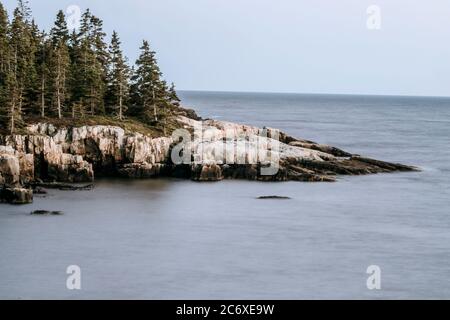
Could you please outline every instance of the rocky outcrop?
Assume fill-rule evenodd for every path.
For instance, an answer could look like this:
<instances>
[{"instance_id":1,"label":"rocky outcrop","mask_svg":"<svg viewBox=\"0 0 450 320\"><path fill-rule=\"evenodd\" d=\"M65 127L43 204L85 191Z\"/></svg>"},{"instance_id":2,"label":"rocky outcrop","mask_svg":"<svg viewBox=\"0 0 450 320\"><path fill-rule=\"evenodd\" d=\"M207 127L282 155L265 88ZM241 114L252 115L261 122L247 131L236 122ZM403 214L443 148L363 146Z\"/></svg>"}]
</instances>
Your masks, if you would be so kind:
<instances>
[{"instance_id":1,"label":"rocky outcrop","mask_svg":"<svg viewBox=\"0 0 450 320\"><path fill-rule=\"evenodd\" d=\"M32 202L33 198L32 189L22 188L22 184L26 184L33 180L33 171L32 156L15 151L12 147L0 146L0 202L6 202L16 204L24 204Z\"/></svg>"},{"instance_id":2,"label":"rocky outcrop","mask_svg":"<svg viewBox=\"0 0 450 320\"><path fill-rule=\"evenodd\" d=\"M126 134L122 128L110 126L88 126L56 129L52 124L41 123L28 127L29 135L17 135L3 137L1 143L7 147L34 158L35 177L49 181L76 182L83 182L94 181L94 171L98 175L115 175L119 174L131 177L147 177L159 174L162 166L166 163L172 140L166 137L152 138L138 133Z\"/></svg>"},{"instance_id":3,"label":"rocky outcrop","mask_svg":"<svg viewBox=\"0 0 450 320\"><path fill-rule=\"evenodd\" d=\"M32 201L32 193L29 187L38 185L36 181L49 183L60 182L91 182L97 176L106 175L133 178L149 178L159 176L171 176L191 179L195 181L218 181L224 179L242 179L266 181L334 181L339 174L355 175L385 172L417 170L413 167L385 162L354 155L331 146L318 144L314 142L295 138L271 128L260 128L221 121L192 119L181 115L177 119L181 128L185 128L193 137L183 143L180 154L188 154L187 163L177 163L172 161L170 152L180 144L171 137L152 137L138 133L130 133L119 127L109 126L56 127L50 124L42 123L30 125L26 135L0 136L0 198L11 203L26 203ZM269 171L275 163L276 167L273 173Z\"/></svg>"},{"instance_id":4,"label":"rocky outcrop","mask_svg":"<svg viewBox=\"0 0 450 320\"><path fill-rule=\"evenodd\" d=\"M197 138L187 144L186 148L193 154L193 158L196 164L192 166L192 176L194 180L203 181L216 181L228 178L267 181L288 181L331 182L335 181L337 175L355 175L370 174L400 171L409 171L418 170L415 167L381 161L362 157L331 146L319 144L311 141L296 139L284 133L271 128L260 128L232 123L213 120L199 121L180 116L180 121L186 129L193 130ZM267 168L269 158L277 164L277 169L271 174L265 174L261 171Z\"/></svg>"},{"instance_id":5,"label":"rocky outcrop","mask_svg":"<svg viewBox=\"0 0 450 320\"><path fill-rule=\"evenodd\" d=\"M72 154L64 149L64 144L59 143L58 136L54 137L46 135L35 134L32 130L29 135L15 135L3 137L2 143L8 148L13 148L21 160L22 166L22 184L27 184L34 180L36 177L47 180L64 181L75 182L92 181L94 176L92 166L88 161L84 161L82 156Z\"/></svg>"}]
</instances>

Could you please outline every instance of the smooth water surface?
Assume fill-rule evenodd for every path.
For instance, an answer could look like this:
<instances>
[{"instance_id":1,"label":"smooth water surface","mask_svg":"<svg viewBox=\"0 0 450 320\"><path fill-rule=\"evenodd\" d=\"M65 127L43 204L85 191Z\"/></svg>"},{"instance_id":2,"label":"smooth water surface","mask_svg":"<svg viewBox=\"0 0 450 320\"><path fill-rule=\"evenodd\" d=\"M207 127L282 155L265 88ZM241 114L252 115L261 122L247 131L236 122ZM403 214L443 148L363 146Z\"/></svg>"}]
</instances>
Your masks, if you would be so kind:
<instances>
[{"instance_id":1,"label":"smooth water surface","mask_svg":"<svg viewBox=\"0 0 450 320\"><path fill-rule=\"evenodd\" d=\"M350 177L341 177L337 183L267 183L243 181L204 183L167 179L143 180L98 180L94 190L69 192L51 190L46 197L36 197L34 204L23 206L0 205L0 298L97 298L154 299L267 298L271 299L334 298L450 298L450 99L434 98L275 94L181 92L183 103L196 109L202 116L282 129L291 135L337 146L349 151L384 160L416 165L422 168L423 172ZM77 264L81 269L82 290L66 290L66 267ZM382 290L368 290L366 268L376 264L381 268ZM62 210L63 216L30 216L30 212L37 209ZM291 200L257 200L262 195L290 196Z\"/></svg>"}]
</instances>

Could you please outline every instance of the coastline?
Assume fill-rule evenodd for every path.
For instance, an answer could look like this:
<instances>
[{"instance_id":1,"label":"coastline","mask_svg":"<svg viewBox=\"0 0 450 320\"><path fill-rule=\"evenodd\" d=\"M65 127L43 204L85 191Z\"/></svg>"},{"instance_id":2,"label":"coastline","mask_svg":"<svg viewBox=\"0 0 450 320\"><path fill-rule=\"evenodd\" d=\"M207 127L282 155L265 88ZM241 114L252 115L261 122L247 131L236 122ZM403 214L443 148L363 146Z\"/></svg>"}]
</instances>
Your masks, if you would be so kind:
<instances>
[{"instance_id":1,"label":"coastline","mask_svg":"<svg viewBox=\"0 0 450 320\"><path fill-rule=\"evenodd\" d=\"M194 139L182 145L181 149L182 153L189 149L191 156L184 163L174 163L172 153L177 146L176 136L162 134L158 136L126 130L117 125L100 125L72 126L66 124L58 126L43 122L27 125L25 134L0 136L0 171L3 188L0 197L3 202L22 204L32 202L33 194L53 183L57 186L62 183L94 182L94 176L107 176L137 179L160 177L172 177L188 179L195 181L219 181L225 179L238 179L268 181L289 181L334 182L337 175L358 175L402 171L417 171L416 167L376 160L357 155L334 147L292 137L285 133L271 128L262 128L211 119L200 119L194 112L179 107L180 112L170 121L178 125L171 131L183 129L193 134ZM272 163L260 158L261 141L264 146L263 153L275 158L269 161L276 161L277 167L273 173L264 175L264 170ZM246 144L244 150L239 154L242 142ZM217 153L221 153L222 159L217 157ZM275 145L277 149L271 150Z\"/></svg>"}]
</instances>

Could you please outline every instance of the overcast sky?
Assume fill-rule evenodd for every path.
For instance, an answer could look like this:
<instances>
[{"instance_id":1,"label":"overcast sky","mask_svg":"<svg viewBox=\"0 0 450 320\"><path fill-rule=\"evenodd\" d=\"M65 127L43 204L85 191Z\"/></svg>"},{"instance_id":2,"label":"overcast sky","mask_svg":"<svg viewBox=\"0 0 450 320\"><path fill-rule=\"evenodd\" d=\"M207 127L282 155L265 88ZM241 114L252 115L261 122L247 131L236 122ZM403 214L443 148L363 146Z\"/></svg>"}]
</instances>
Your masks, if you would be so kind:
<instances>
[{"instance_id":1,"label":"overcast sky","mask_svg":"<svg viewBox=\"0 0 450 320\"><path fill-rule=\"evenodd\" d=\"M125 0L30 0L35 19L42 28L50 28L58 8L66 10L70 5L77 5L83 10L89 7L93 13L104 20L105 31L117 30L122 40L125 53L134 62L142 39L148 39L157 55L162 70L167 81L174 81L179 89L194 90L289 92L312 93L431 95L450 96L450 0L338 0ZM381 10L381 29L371 31L367 26L367 8L371 5L377 5ZM16 0L0 0L10 12L15 7Z\"/></svg>"}]
</instances>

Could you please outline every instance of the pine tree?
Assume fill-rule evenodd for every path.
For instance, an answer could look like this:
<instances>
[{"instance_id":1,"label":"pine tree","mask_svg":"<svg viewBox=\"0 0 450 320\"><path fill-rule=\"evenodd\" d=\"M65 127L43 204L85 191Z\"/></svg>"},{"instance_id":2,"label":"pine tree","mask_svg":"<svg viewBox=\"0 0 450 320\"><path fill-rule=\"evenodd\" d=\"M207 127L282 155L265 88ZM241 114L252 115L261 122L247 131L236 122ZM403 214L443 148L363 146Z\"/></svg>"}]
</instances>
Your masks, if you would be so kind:
<instances>
[{"instance_id":1,"label":"pine tree","mask_svg":"<svg viewBox=\"0 0 450 320\"><path fill-rule=\"evenodd\" d=\"M60 42L66 43L67 44L69 40L69 34L66 19L64 12L61 10L59 11L58 11L54 25L50 33L50 35L52 42L53 46L57 46Z\"/></svg>"},{"instance_id":2,"label":"pine tree","mask_svg":"<svg viewBox=\"0 0 450 320\"><path fill-rule=\"evenodd\" d=\"M22 16L24 20L24 21L29 22L31 19L32 14L31 11L28 0L18 0L18 3L17 8Z\"/></svg>"},{"instance_id":3,"label":"pine tree","mask_svg":"<svg viewBox=\"0 0 450 320\"><path fill-rule=\"evenodd\" d=\"M9 107L8 116L11 120L9 126L12 134L16 127L16 122L21 122L23 111L24 95L29 69L32 62L30 58L28 49L29 37L27 25L20 9L15 8L8 38L10 55L10 71L7 77L7 87L8 103Z\"/></svg>"},{"instance_id":4,"label":"pine tree","mask_svg":"<svg viewBox=\"0 0 450 320\"><path fill-rule=\"evenodd\" d=\"M4 112L4 119L5 127L9 130L10 134L14 134L17 124L21 124L21 114L18 108L18 104L19 96L18 89L19 87L16 81L14 73L11 71L7 73L5 84L5 91L8 97L6 101L6 108Z\"/></svg>"},{"instance_id":5,"label":"pine tree","mask_svg":"<svg viewBox=\"0 0 450 320\"><path fill-rule=\"evenodd\" d=\"M26 25L20 10L16 8L13 15L13 19L7 31L6 41L8 45L6 50L7 54L2 58L5 62L6 66L3 79L4 107L2 111L2 120L4 127L8 129L10 134L14 134L17 126L22 125L22 112L21 107L23 95L23 91L28 62L26 59L26 41L28 37L26 35Z\"/></svg>"},{"instance_id":6,"label":"pine tree","mask_svg":"<svg viewBox=\"0 0 450 320\"><path fill-rule=\"evenodd\" d=\"M79 34L74 30L73 30L70 36L69 41L70 68L69 86L71 111L73 119L76 115L76 111L82 103L85 95L83 91L84 85L84 72L82 68L83 64L83 58L81 49L80 38Z\"/></svg>"},{"instance_id":7,"label":"pine tree","mask_svg":"<svg viewBox=\"0 0 450 320\"><path fill-rule=\"evenodd\" d=\"M163 82L161 79L162 74L157 64L154 51L151 51L149 43L147 41L143 41L143 45L140 49L141 53L136 62L136 66L137 68L132 78L134 82L133 89L134 104L135 104L138 114L144 117L144 120L150 120L152 111L153 111L153 120L158 122L158 114L157 109L160 104L166 101L166 90Z\"/></svg>"},{"instance_id":8,"label":"pine tree","mask_svg":"<svg viewBox=\"0 0 450 320\"><path fill-rule=\"evenodd\" d=\"M168 91L168 98L170 103L176 106L180 106L179 105L181 101L178 96L176 91L174 83L172 82L170 87Z\"/></svg>"},{"instance_id":9,"label":"pine tree","mask_svg":"<svg viewBox=\"0 0 450 320\"><path fill-rule=\"evenodd\" d=\"M103 80L106 80L108 69L108 63L109 59L108 50L108 46L105 41L106 34L103 30L103 21L96 16L92 15L90 20L91 30L91 35L93 47L97 60L98 60L103 72Z\"/></svg>"},{"instance_id":10,"label":"pine tree","mask_svg":"<svg viewBox=\"0 0 450 320\"><path fill-rule=\"evenodd\" d=\"M50 33L51 40L52 44L51 65L53 84L52 83L53 93L53 102L59 119L62 119L63 107L68 97L68 85L69 83L67 79L69 75L70 63L70 59L68 45L69 36L64 13L59 11L56 19L55 24Z\"/></svg>"},{"instance_id":11,"label":"pine tree","mask_svg":"<svg viewBox=\"0 0 450 320\"><path fill-rule=\"evenodd\" d=\"M118 120L123 120L124 113L128 107L124 105L128 96L129 90L129 84L130 70L127 64L120 47L121 43L117 33L113 31L111 42L109 49L109 55L110 61L109 61L108 84L107 94L105 98L108 105L113 107L111 108L117 112Z\"/></svg>"},{"instance_id":12,"label":"pine tree","mask_svg":"<svg viewBox=\"0 0 450 320\"><path fill-rule=\"evenodd\" d=\"M104 100L107 87L108 67L109 56L108 53L108 46L105 41L106 34L103 30L103 21L92 14L91 18L92 40L94 55L96 60L92 67L91 73L93 77L92 89L92 100L95 101L97 109L100 113L105 114L105 105ZM94 112L92 109L92 115Z\"/></svg>"},{"instance_id":13,"label":"pine tree","mask_svg":"<svg viewBox=\"0 0 450 320\"><path fill-rule=\"evenodd\" d=\"M72 117L80 116L84 117L88 112L92 115L105 113L105 106L109 107L108 114L115 113L122 120L129 104L132 108L130 114L139 116L148 122L156 122L165 128L165 116L170 110L169 105L179 105L180 100L173 84L169 87L163 79L153 51L147 41L142 42L141 53L134 66L130 69L120 47L121 43L117 34L113 32L110 45L105 44L106 35L103 30L103 21L95 16L88 10L83 14L81 27L78 33L74 31L69 35L64 13L59 10L53 27L48 35L40 30L32 18L27 0L19 0L10 23L5 9L0 2L0 124L3 129L8 128L11 133L24 124L28 116L39 114L41 117L56 116L62 118L70 104Z\"/></svg>"},{"instance_id":14,"label":"pine tree","mask_svg":"<svg viewBox=\"0 0 450 320\"><path fill-rule=\"evenodd\" d=\"M8 100L7 91L7 80L8 74L10 70L9 58L8 31L9 26L8 17L7 13L1 2L0 5L0 128L4 129L8 127L8 111L7 104Z\"/></svg>"},{"instance_id":15,"label":"pine tree","mask_svg":"<svg viewBox=\"0 0 450 320\"><path fill-rule=\"evenodd\" d=\"M46 112L47 106L50 100L51 94L51 86L52 82L51 75L51 57L53 52L53 48L51 40L46 38L45 34L42 32L42 37L36 56L36 67L38 75L38 79L37 81L39 85L38 94L39 115L43 118L46 116Z\"/></svg>"},{"instance_id":16,"label":"pine tree","mask_svg":"<svg viewBox=\"0 0 450 320\"><path fill-rule=\"evenodd\" d=\"M91 14L88 8L83 14L79 34L74 29L69 40L70 44L69 47L70 51L71 65L70 69L71 71L70 86L72 110L72 117L75 117L77 114L83 117L88 103L89 103L89 89L90 85L88 77L88 69L91 62L93 53L92 53L90 41L90 24Z\"/></svg>"},{"instance_id":17,"label":"pine tree","mask_svg":"<svg viewBox=\"0 0 450 320\"><path fill-rule=\"evenodd\" d=\"M8 68L9 63L8 58L9 58L8 37L8 30L9 26L8 17L7 13L1 2L0 4L0 85L2 84L1 80L5 81L4 74Z\"/></svg>"},{"instance_id":18,"label":"pine tree","mask_svg":"<svg viewBox=\"0 0 450 320\"><path fill-rule=\"evenodd\" d=\"M77 53L77 58L76 63L83 76L77 75L78 83L78 87L81 92L78 103L89 105L91 115L98 113L104 113L104 98L106 85L108 56L107 58L107 46L104 40L105 35L102 29L102 21L91 14L88 9L82 16L82 21L80 31L78 35L79 49Z\"/></svg>"},{"instance_id":19,"label":"pine tree","mask_svg":"<svg viewBox=\"0 0 450 320\"><path fill-rule=\"evenodd\" d=\"M28 26L29 43L28 44L28 55L30 60L30 64L28 70L28 75L26 79L24 94L24 103L27 107L25 111L28 114L39 114L40 110L40 106L39 99L41 83L40 83L38 58L39 52L44 35L39 29L37 25L33 19Z\"/></svg>"}]
</instances>

